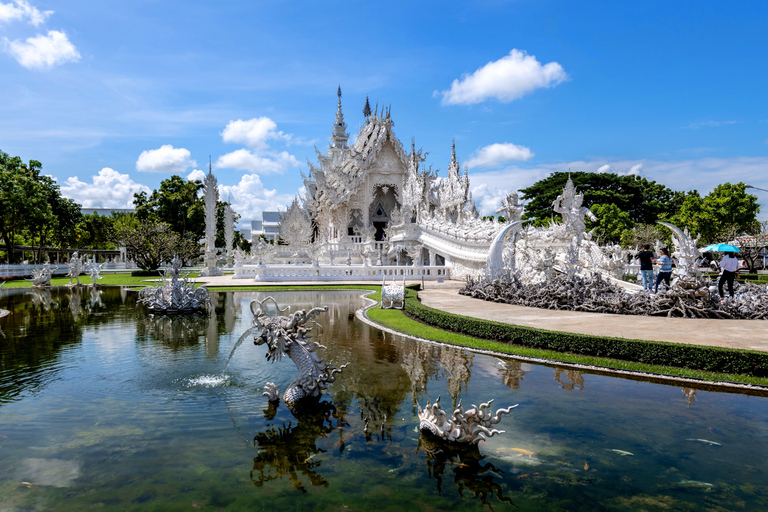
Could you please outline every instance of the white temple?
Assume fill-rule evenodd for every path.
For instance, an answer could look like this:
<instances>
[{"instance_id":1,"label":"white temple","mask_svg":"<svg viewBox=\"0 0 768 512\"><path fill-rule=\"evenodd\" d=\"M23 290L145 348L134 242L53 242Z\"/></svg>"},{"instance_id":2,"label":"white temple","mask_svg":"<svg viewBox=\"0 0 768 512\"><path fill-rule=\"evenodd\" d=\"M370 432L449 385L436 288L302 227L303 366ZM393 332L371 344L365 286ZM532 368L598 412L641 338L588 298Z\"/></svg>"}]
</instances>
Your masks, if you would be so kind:
<instances>
[{"instance_id":1,"label":"white temple","mask_svg":"<svg viewBox=\"0 0 768 512\"><path fill-rule=\"evenodd\" d=\"M497 213L505 213L508 223L481 219L472 199L466 169L462 174L453 144L445 178L423 165L427 155L412 142L408 153L394 132L390 108L371 110L367 97L363 112L365 121L351 147L343 112L339 87L336 117L326 153L317 150L317 163L309 163L309 175L303 175L307 198L294 200L280 219L280 238L285 245L255 244L250 259L240 259L235 266L235 277L262 280L381 280L382 274L431 279L463 279L468 276L503 273L526 267L542 280L553 267L559 271L616 272L621 265L619 255L603 251L585 235L584 216L592 214L580 204L582 199L570 182L553 206L564 220L545 229L524 229L520 221L522 208L515 193L507 197Z\"/></svg>"}]
</instances>

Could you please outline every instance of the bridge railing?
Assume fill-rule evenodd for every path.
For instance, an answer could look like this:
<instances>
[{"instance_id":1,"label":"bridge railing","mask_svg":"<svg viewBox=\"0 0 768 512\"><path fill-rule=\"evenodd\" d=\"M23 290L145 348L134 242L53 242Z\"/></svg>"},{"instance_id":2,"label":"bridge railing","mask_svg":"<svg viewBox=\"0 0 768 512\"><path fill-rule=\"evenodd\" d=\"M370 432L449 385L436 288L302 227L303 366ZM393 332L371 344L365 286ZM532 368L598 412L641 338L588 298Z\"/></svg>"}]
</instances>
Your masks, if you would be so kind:
<instances>
[{"instance_id":1,"label":"bridge railing","mask_svg":"<svg viewBox=\"0 0 768 512\"><path fill-rule=\"evenodd\" d=\"M318 266L306 265L243 265L234 267L235 279L254 279L261 282L282 281L364 281L379 282L383 279L410 280L428 280L449 279L449 268L441 266L372 266L352 265L348 266L330 265L322 265Z\"/></svg>"}]
</instances>

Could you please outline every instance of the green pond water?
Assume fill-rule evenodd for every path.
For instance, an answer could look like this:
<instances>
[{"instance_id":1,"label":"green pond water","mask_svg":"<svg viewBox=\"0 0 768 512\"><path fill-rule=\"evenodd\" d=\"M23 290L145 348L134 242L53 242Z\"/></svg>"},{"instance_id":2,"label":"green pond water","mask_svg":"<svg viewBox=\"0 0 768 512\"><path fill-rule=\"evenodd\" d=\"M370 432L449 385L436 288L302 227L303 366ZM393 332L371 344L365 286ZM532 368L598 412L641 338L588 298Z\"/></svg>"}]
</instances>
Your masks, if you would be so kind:
<instances>
[{"instance_id":1,"label":"green pond water","mask_svg":"<svg viewBox=\"0 0 768 512\"><path fill-rule=\"evenodd\" d=\"M355 319L355 311L367 303L358 292L212 293L214 312L209 318L161 318L149 316L135 306L136 293L117 288L0 291L0 307L11 311L0 323L0 511L53 510L415 510L768 510L768 399L758 395L724 393L593 374L477 354L453 348L415 342L374 329ZM283 404L271 408L262 393L265 382L275 382L281 394L298 373L288 358L273 364L265 359L266 347L244 342L224 368L236 340L251 324L250 301L271 295L293 309L329 305L312 331L325 361L348 365L319 403L309 404L294 414ZM519 404L497 427L507 432L469 449L438 445L418 433L417 407L439 397L448 412L460 399L466 408L493 398L495 408Z\"/></svg>"}]
</instances>

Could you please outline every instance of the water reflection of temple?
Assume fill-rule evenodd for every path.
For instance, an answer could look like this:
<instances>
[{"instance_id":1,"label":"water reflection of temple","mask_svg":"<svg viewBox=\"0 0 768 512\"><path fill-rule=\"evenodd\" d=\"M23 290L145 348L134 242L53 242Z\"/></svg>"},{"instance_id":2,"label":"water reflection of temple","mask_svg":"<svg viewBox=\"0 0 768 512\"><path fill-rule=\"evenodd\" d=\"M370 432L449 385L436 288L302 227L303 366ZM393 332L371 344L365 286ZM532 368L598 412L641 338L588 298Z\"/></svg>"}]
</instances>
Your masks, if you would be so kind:
<instances>
[{"instance_id":1,"label":"water reflection of temple","mask_svg":"<svg viewBox=\"0 0 768 512\"><path fill-rule=\"evenodd\" d=\"M568 390L572 390L576 389L583 390L584 386L584 379L580 371L557 368L554 371L554 380L561 384L562 389Z\"/></svg>"},{"instance_id":2,"label":"water reflection of temple","mask_svg":"<svg viewBox=\"0 0 768 512\"><path fill-rule=\"evenodd\" d=\"M474 354L467 351L447 348L441 351L440 363L444 371L444 375L448 383L448 388L452 401L452 407L455 409L460 401L462 390L466 390L468 384L471 377L471 369L474 359Z\"/></svg>"},{"instance_id":3,"label":"water reflection of temple","mask_svg":"<svg viewBox=\"0 0 768 512\"><path fill-rule=\"evenodd\" d=\"M502 383L512 389L519 389L521 383L526 372L522 368L522 361L510 360L503 361L499 360L497 365L498 371L502 378Z\"/></svg>"}]
</instances>

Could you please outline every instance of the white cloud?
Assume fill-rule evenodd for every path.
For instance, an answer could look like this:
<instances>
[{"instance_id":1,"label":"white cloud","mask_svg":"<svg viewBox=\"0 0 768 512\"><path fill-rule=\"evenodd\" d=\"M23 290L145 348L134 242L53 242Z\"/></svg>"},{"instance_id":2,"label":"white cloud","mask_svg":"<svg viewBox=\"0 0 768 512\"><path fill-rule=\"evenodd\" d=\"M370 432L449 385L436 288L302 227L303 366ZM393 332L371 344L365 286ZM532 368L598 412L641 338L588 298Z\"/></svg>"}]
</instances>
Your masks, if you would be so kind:
<instances>
[{"instance_id":1,"label":"white cloud","mask_svg":"<svg viewBox=\"0 0 768 512\"><path fill-rule=\"evenodd\" d=\"M37 26L43 23L54 11L42 11L31 5L25 0L14 0L13 3L0 3L0 22L7 22L27 20L32 25Z\"/></svg>"},{"instance_id":2,"label":"white cloud","mask_svg":"<svg viewBox=\"0 0 768 512\"><path fill-rule=\"evenodd\" d=\"M232 209L241 216L239 225L250 227L250 220L260 218L263 211L268 210L280 210L285 211L286 207L295 197L291 194L280 194L274 189L270 190L266 189L257 174L244 174L238 184L233 186L219 185L219 193L220 197L227 200L231 197Z\"/></svg>"},{"instance_id":3,"label":"white cloud","mask_svg":"<svg viewBox=\"0 0 768 512\"><path fill-rule=\"evenodd\" d=\"M612 166L608 164L605 164L598 168L595 172L598 173L607 173L614 172L614 170Z\"/></svg>"},{"instance_id":4,"label":"white cloud","mask_svg":"<svg viewBox=\"0 0 768 512\"><path fill-rule=\"evenodd\" d=\"M292 137L276 130L277 126L275 122L267 117L260 117L247 120L242 120L230 121L221 134L222 138L225 143L235 143L242 144L250 148L258 150L266 150L268 147L268 140L273 139L281 139L289 141Z\"/></svg>"},{"instance_id":5,"label":"white cloud","mask_svg":"<svg viewBox=\"0 0 768 512\"><path fill-rule=\"evenodd\" d=\"M513 101L539 88L550 88L568 79L568 76L560 64L556 62L551 62L543 65L533 56L528 54L524 51L513 49L510 54L496 61L490 62L473 73L453 81L450 90L441 92L443 98L441 103L445 105L464 104L477 104L489 99L494 98L505 103Z\"/></svg>"},{"instance_id":6,"label":"white cloud","mask_svg":"<svg viewBox=\"0 0 768 512\"><path fill-rule=\"evenodd\" d=\"M42 35L27 38L25 42L17 40L11 41L6 38L3 39L5 51L13 56L19 64L28 69L48 69L54 66L68 62L77 62L80 58L80 54L64 32L52 30L46 36Z\"/></svg>"},{"instance_id":7,"label":"white cloud","mask_svg":"<svg viewBox=\"0 0 768 512\"><path fill-rule=\"evenodd\" d=\"M482 167L487 168L498 167L506 163L513 161L526 161L531 159L534 155L529 148L511 143L495 143L484 147L475 152L466 163L467 168Z\"/></svg>"},{"instance_id":8,"label":"white cloud","mask_svg":"<svg viewBox=\"0 0 768 512\"><path fill-rule=\"evenodd\" d=\"M684 128L697 129L707 127L716 127L736 124L741 122L736 120L717 121L711 120L707 120L709 121L704 121L691 123Z\"/></svg>"},{"instance_id":9,"label":"white cloud","mask_svg":"<svg viewBox=\"0 0 768 512\"><path fill-rule=\"evenodd\" d=\"M156 172L172 174L180 174L186 172L189 167L194 167L197 163L189 157L191 157L190 151L184 148L175 148L171 145L163 145L159 149L143 151L137 160L136 165L136 169L141 172Z\"/></svg>"},{"instance_id":10,"label":"white cloud","mask_svg":"<svg viewBox=\"0 0 768 512\"><path fill-rule=\"evenodd\" d=\"M206 174L204 171L198 169L194 169L193 171L188 174L187 179L189 181L197 180L204 181Z\"/></svg>"},{"instance_id":11,"label":"white cloud","mask_svg":"<svg viewBox=\"0 0 768 512\"><path fill-rule=\"evenodd\" d=\"M297 159L292 155L284 151L275 154L259 155L247 149L240 149L220 156L214 165L218 169L225 168L257 173L262 174L281 174L290 168L294 168L300 165Z\"/></svg>"},{"instance_id":12,"label":"white cloud","mask_svg":"<svg viewBox=\"0 0 768 512\"><path fill-rule=\"evenodd\" d=\"M98 175L92 176L92 183L81 182L77 176L68 178L65 184L61 186L61 195L72 199L86 207L121 208L133 208L133 193L143 192L151 193L151 189L145 185L134 182L127 174L122 174L110 168L103 168Z\"/></svg>"},{"instance_id":13,"label":"white cloud","mask_svg":"<svg viewBox=\"0 0 768 512\"><path fill-rule=\"evenodd\" d=\"M643 164L641 163L637 163L639 164L632 165L627 172L628 175L640 175L641 170L643 169Z\"/></svg>"}]
</instances>

